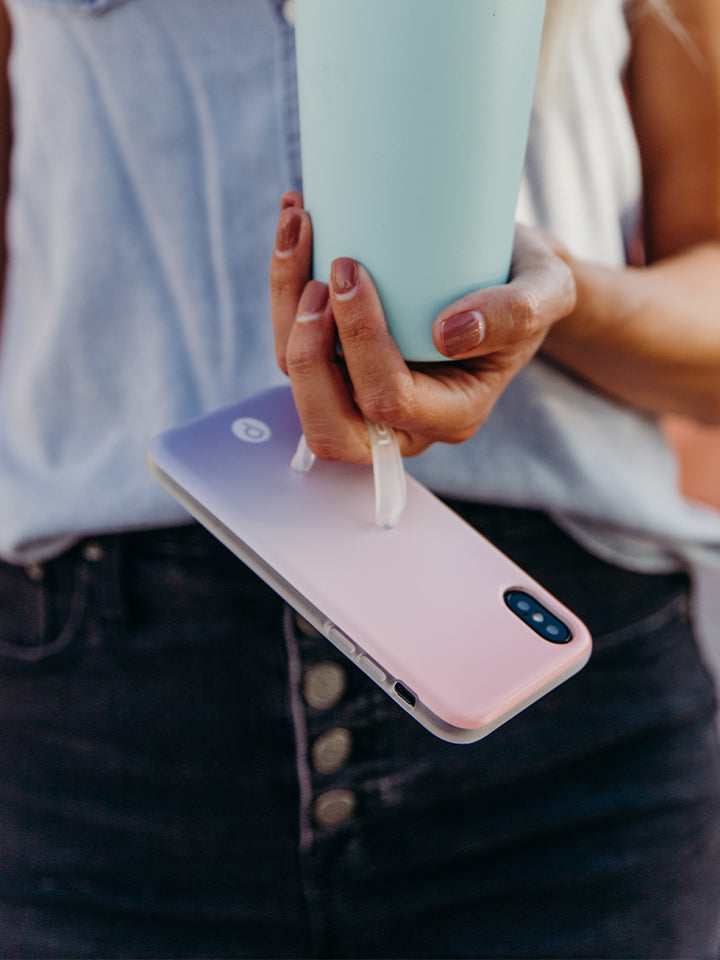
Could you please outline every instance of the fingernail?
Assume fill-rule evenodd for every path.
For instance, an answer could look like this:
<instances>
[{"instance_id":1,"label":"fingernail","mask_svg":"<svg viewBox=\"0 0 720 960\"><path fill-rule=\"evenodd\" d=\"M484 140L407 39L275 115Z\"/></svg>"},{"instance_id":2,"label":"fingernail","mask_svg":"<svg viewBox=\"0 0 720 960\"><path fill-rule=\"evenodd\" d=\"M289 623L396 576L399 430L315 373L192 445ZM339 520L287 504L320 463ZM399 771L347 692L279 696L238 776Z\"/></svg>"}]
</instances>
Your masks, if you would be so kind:
<instances>
[{"instance_id":1,"label":"fingernail","mask_svg":"<svg viewBox=\"0 0 720 960\"><path fill-rule=\"evenodd\" d=\"M289 208L282 213L277 232L275 252L279 257L289 257L295 250L299 241L302 219L301 213L295 208Z\"/></svg>"},{"instance_id":2,"label":"fingernail","mask_svg":"<svg viewBox=\"0 0 720 960\"><path fill-rule=\"evenodd\" d=\"M358 265L356 261L350 258L339 258L332 263L332 283L335 294L341 299L349 299L354 293L359 281L359 274Z\"/></svg>"},{"instance_id":3,"label":"fingernail","mask_svg":"<svg viewBox=\"0 0 720 960\"><path fill-rule=\"evenodd\" d=\"M475 348L481 343L485 335L485 324L484 319L478 311L469 311L451 317L441 323L440 332L444 353L448 356L457 356Z\"/></svg>"},{"instance_id":4,"label":"fingernail","mask_svg":"<svg viewBox=\"0 0 720 960\"><path fill-rule=\"evenodd\" d=\"M294 191L287 191L281 196L280 207L281 211L288 208L297 207L300 205L300 196L298 192L293 190Z\"/></svg>"},{"instance_id":5,"label":"fingernail","mask_svg":"<svg viewBox=\"0 0 720 960\"><path fill-rule=\"evenodd\" d=\"M327 286L323 283L319 281L310 281L306 286L301 297L296 318L298 322L308 322L319 318L323 313L328 303L329 295Z\"/></svg>"}]
</instances>

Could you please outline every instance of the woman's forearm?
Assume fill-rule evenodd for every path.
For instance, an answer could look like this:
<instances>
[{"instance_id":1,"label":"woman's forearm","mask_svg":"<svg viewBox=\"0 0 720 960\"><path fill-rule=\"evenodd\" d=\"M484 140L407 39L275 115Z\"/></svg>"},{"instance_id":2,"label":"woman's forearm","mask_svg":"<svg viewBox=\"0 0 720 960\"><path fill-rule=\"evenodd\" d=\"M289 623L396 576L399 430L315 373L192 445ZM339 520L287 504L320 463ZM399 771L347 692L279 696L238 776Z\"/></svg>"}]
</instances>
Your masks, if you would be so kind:
<instances>
[{"instance_id":1,"label":"woman's forearm","mask_svg":"<svg viewBox=\"0 0 720 960\"><path fill-rule=\"evenodd\" d=\"M548 356L617 399L651 413L678 413L704 420L720 422L720 241L698 244L646 267L614 270L566 257L576 278L578 297L576 311L556 324L546 340L544 350Z\"/></svg>"},{"instance_id":2,"label":"woman's forearm","mask_svg":"<svg viewBox=\"0 0 720 960\"><path fill-rule=\"evenodd\" d=\"M647 9L639 0L631 0L633 41L627 72L627 91L642 161L645 246L650 266L612 270L577 261L560 251L575 273L578 297L576 310L552 329L544 345L547 354L592 384L623 402L654 414L677 413L720 423L720 4L715 0L668 0L672 21Z\"/></svg>"}]
</instances>

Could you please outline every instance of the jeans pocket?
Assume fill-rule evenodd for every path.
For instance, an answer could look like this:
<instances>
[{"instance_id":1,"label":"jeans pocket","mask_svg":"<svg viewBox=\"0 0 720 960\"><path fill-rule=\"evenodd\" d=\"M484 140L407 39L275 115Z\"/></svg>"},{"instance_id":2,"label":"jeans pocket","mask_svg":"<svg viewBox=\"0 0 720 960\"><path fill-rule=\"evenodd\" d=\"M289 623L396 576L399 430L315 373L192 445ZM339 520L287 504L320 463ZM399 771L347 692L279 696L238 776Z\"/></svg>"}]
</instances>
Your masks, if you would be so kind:
<instances>
[{"instance_id":1,"label":"jeans pocket","mask_svg":"<svg viewBox=\"0 0 720 960\"><path fill-rule=\"evenodd\" d=\"M77 561L76 553L72 552L43 566L29 569L8 564L0 564L0 672L46 670L58 665L75 651L87 608L88 581L87 568Z\"/></svg>"},{"instance_id":2,"label":"jeans pocket","mask_svg":"<svg viewBox=\"0 0 720 960\"><path fill-rule=\"evenodd\" d=\"M678 637L683 637L688 633L692 634L692 626L690 596L686 590L667 599L650 612L635 620L630 620L621 626L610 630L596 633L593 637L593 657L619 655L626 656L626 648L630 647L638 659L642 659L674 644Z\"/></svg>"},{"instance_id":3,"label":"jeans pocket","mask_svg":"<svg viewBox=\"0 0 720 960\"><path fill-rule=\"evenodd\" d=\"M27 7L34 7L40 9L44 9L62 14L93 16L97 16L125 3L130 0L14 0L14 2Z\"/></svg>"}]
</instances>

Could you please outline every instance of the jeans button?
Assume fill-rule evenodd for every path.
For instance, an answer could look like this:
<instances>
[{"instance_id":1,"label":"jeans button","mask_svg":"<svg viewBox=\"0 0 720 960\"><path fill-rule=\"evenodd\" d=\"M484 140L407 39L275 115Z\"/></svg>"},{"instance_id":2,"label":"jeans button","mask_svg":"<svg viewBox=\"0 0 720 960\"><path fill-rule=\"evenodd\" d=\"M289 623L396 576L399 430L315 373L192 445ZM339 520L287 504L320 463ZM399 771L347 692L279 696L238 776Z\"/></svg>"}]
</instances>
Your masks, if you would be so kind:
<instances>
[{"instance_id":1,"label":"jeans button","mask_svg":"<svg viewBox=\"0 0 720 960\"><path fill-rule=\"evenodd\" d=\"M295 612L294 615L295 624L298 630L305 636L313 639L322 637L322 634L317 630L305 619L299 613Z\"/></svg>"},{"instance_id":2,"label":"jeans button","mask_svg":"<svg viewBox=\"0 0 720 960\"><path fill-rule=\"evenodd\" d=\"M38 563L26 564L24 568L26 575L31 581L40 582L44 580L45 574L44 567Z\"/></svg>"},{"instance_id":3,"label":"jeans button","mask_svg":"<svg viewBox=\"0 0 720 960\"><path fill-rule=\"evenodd\" d=\"M347 684L346 673L340 665L334 662L328 661L310 666L305 673L303 680L303 696L308 705L319 710L327 710L337 704L344 694Z\"/></svg>"},{"instance_id":4,"label":"jeans button","mask_svg":"<svg viewBox=\"0 0 720 960\"><path fill-rule=\"evenodd\" d=\"M351 791L344 789L336 789L323 794L317 797L314 807L315 818L318 824L325 827L337 827L347 822L352 816L356 807L356 795Z\"/></svg>"},{"instance_id":5,"label":"jeans button","mask_svg":"<svg viewBox=\"0 0 720 960\"><path fill-rule=\"evenodd\" d=\"M87 561L93 563L101 561L104 557L105 553L101 544L95 541L92 541L85 544L82 551L83 558Z\"/></svg>"},{"instance_id":6,"label":"jeans button","mask_svg":"<svg viewBox=\"0 0 720 960\"><path fill-rule=\"evenodd\" d=\"M352 737L349 731L343 728L334 728L319 736L312 745L312 764L316 772L325 775L333 774L340 770L349 757L352 747Z\"/></svg>"}]
</instances>

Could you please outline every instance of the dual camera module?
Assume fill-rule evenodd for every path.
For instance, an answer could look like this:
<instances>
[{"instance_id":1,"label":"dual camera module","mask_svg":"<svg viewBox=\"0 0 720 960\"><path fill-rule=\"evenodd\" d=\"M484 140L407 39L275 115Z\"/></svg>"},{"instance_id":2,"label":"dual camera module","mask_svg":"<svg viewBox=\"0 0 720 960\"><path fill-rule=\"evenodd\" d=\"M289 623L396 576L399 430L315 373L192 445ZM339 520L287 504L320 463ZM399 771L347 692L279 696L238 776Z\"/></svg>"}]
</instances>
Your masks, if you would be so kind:
<instances>
[{"instance_id":1,"label":"dual camera module","mask_svg":"<svg viewBox=\"0 0 720 960\"><path fill-rule=\"evenodd\" d=\"M520 590L510 590L505 593L504 598L506 604L512 612L525 622L539 635L549 642L560 644L568 643L572 638L571 630L560 620L529 594Z\"/></svg>"}]
</instances>

